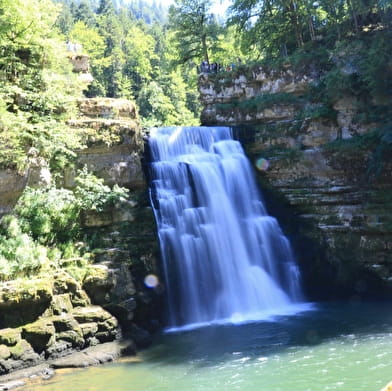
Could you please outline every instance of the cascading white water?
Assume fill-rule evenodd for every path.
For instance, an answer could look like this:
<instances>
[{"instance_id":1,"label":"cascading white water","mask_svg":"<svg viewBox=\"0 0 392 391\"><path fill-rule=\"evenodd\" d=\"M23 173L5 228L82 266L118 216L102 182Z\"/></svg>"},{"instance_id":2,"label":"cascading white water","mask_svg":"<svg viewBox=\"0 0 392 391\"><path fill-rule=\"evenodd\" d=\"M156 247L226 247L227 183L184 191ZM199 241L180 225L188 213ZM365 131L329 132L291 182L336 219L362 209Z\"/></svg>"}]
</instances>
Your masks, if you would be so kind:
<instances>
[{"instance_id":1,"label":"cascading white water","mask_svg":"<svg viewBox=\"0 0 392 391\"><path fill-rule=\"evenodd\" d=\"M299 274L288 240L283 234L275 218L267 214L256 186L251 167L239 142L233 140L230 127L171 127L152 129L149 140L151 154L150 177L150 193L158 228L169 308L169 326L173 328L227 321L232 322L261 319L273 314L285 313L296 303L301 301Z\"/></svg>"}]
</instances>

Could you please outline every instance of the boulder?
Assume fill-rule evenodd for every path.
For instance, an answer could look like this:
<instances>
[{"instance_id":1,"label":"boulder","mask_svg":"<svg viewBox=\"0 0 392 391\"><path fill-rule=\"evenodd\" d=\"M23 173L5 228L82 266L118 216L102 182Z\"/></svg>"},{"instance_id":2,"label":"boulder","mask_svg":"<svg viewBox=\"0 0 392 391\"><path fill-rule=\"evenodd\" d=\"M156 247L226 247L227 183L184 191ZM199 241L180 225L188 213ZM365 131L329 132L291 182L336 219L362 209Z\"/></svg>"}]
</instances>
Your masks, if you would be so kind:
<instances>
[{"instance_id":1,"label":"boulder","mask_svg":"<svg viewBox=\"0 0 392 391\"><path fill-rule=\"evenodd\" d=\"M50 346L55 342L55 328L52 321L44 318L39 320L35 322L22 327L22 338L26 340L33 348L36 352L40 353L46 349Z\"/></svg>"},{"instance_id":2,"label":"boulder","mask_svg":"<svg viewBox=\"0 0 392 391\"><path fill-rule=\"evenodd\" d=\"M81 289L77 289L72 295L71 293L71 302L74 307L82 307L89 306L91 303L90 299L85 291Z\"/></svg>"},{"instance_id":3,"label":"boulder","mask_svg":"<svg viewBox=\"0 0 392 391\"><path fill-rule=\"evenodd\" d=\"M17 280L4 283L0 288L0 327L4 328L9 327L17 327L28 322L34 322L39 316L43 314L50 304L53 296L52 284L50 278L37 278L29 280Z\"/></svg>"},{"instance_id":4,"label":"boulder","mask_svg":"<svg viewBox=\"0 0 392 391\"><path fill-rule=\"evenodd\" d=\"M53 276L53 291L54 295L69 294L69 293L74 294L80 287L77 281L68 273L64 270L60 270L55 274Z\"/></svg>"},{"instance_id":5,"label":"boulder","mask_svg":"<svg viewBox=\"0 0 392 391\"><path fill-rule=\"evenodd\" d=\"M73 307L69 293L62 293L64 294L54 295L50 306L51 315L60 315L66 313L68 313L72 311Z\"/></svg>"},{"instance_id":6,"label":"boulder","mask_svg":"<svg viewBox=\"0 0 392 391\"><path fill-rule=\"evenodd\" d=\"M18 360L18 359L22 360L24 358L22 357L30 356L34 356L38 359L39 357L34 351L32 347L26 340L22 339L14 346L10 347L10 351L13 359Z\"/></svg>"},{"instance_id":7,"label":"boulder","mask_svg":"<svg viewBox=\"0 0 392 391\"><path fill-rule=\"evenodd\" d=\"M90 322L92 323L84 323L80 324L80 327L84 338L87 338L85 339L92 337L97 333L98 329L98 324L94 322Z\"/></svg>"},{"instance_id":8,"label":"boulder","mask_svg":"<svg viewBox=\"0 0 392 391\"><path fill-rule=\"evenodd\" d=\"M112 315L99 306L90 306L88 307L79 307L75 308L72 312L72 316L76 319L79 324L97 322L103 322L107 320L112 318Z\"/></svg>"},{"instance_id":9,"label":"boulder","mask_svg":"<svg viewBox=\"0 0 392 391\"><path fill-rule=\"evenodd\" d=\"M84 336L81 328L77 321L73 317L69 315L63 315L61 316L53 317L52 319L56 332L56 341L61 341L70 342L74 348L82 348L85 344Z\"/></svg>"}]
</instances>

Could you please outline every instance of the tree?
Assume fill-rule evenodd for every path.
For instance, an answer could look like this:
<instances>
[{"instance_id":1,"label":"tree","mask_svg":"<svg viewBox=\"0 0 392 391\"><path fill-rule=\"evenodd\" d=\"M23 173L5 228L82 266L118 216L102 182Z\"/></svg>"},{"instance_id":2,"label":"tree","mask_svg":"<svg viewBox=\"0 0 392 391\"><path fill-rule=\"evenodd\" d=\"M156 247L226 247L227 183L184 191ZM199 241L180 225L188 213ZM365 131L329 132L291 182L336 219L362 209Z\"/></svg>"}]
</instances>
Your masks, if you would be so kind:
<instances>
[{"instance_id":1,"label":"tree","mask_svg":"<svg viewBox=\"0 0 392 391\"><path fill-rule=\"evenodd\" d=\"M96 20L95 15L92 9L91 4L90 2L86 0L82 0L78 6L75 11L75 20L78 21L83 21L86 25L90 27L94 27L96 24Z\"/></svg>"},{"instance_id":2,"label":"tree","mask_svg":"<svg viewBox=\"0 0 392 391\"><path fill-rule=\"evenodd\" d=\"M100 15L107 15L115 12L114 3L113 5L113 0L100 0L99 5L97 10L97 14Z\"/></svg>"},{"instance_id":3,"label":"tree","mask_svg":"<svg viewBox=\"0 0 392 391\"><path fill-rule=\"evenodd\" d=\"M56 24L62 33L67 36L72 28L72 26L74 22L74 18L69 5L67 4L62 4L62 8L60 13L57 19Z\"/></svg>"},{"instance_id":4,"label":"tree","mask_svg":"<svg viewBox=\"0 0 392 391\"><path fill-rule=\"evenodd\" d=\"M72 106L71 99L81 94L81 87L76 75L72 73L72 67L67 57L64 37L59 34L54 25L61 7L48 0L31 0L27 3L22 0L0 0L0 166L23 167L26 163L26 151L31 147L35 148L53 164L55 156L73 155L69 148L80 147L78 135L71 133L63 121L70 117Z\"/></svg>"},{"instance_id":5,"label":"tree","mask_svg":"<svg viewBox=\"0 0 392 391\"><path fill-rule=\"evenodd\" d=\"M209 62L210 58L210 54L217 42L220 28L213 14L210 13L211 5L211 0L175 0L175 4L169 8L169 26L175 33L176 44L179 54L180 62L185 63L195 59L199 61L204 59Z\"/></svg>"}]
</instances>

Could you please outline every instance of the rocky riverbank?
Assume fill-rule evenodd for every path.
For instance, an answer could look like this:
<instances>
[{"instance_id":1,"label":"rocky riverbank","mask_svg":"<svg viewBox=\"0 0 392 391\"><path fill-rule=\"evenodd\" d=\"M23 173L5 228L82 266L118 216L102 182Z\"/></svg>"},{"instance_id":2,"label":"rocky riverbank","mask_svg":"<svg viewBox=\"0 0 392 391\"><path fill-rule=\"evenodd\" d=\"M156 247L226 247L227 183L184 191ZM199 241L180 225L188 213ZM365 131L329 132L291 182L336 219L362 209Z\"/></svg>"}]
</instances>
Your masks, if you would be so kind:
<instances>
[{"instance_id":1,"label":"rocky riverbank","mask_svg":"<svg viewBox=\"0 0 392 391\"><path fill-rule=\"evenodd\" d=\"M26 387L46 381L54 377L60 371L68 368L72 369L98 365L114 361L125 355L134 354L135 347L133 341L122 340L118 341L105 343L84 349L80 352L76 352L65 357L52 360L48 360L43 363L23 369L15 371L10 374L1 376L0 379L0 391L6 391L21 387Z\"/></svg>"}]
</instances>

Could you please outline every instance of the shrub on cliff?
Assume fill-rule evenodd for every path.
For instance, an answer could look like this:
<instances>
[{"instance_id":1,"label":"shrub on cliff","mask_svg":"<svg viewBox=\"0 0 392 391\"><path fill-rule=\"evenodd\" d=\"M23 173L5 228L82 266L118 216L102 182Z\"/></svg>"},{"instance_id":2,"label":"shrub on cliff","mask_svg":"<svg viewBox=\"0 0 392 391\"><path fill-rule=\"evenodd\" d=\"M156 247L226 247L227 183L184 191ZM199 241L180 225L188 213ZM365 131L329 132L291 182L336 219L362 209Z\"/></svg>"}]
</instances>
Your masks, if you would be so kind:
<instances>
[{"instance_id":1,"label":"shrub on cliff","mask_svg":"<svg viewBox=\"0 0 392 391\"><path fill-rule=\"evenodd\" d=\"M37 271L47 262L47 252L46 248L36 242L27 234L23 232L18 219L14 216L5 216L0 223L0 280L5 280L16 277L28 275Z\"/></svg>"},{"instance_id":2,"label":"shrub on cliff","mask_svg":"<svg viewBox=\"0 0 392 391\"><path fill-rule=\"evenodd\" d=\"M51 264L58 267L61 263L63 258L72 257L80 257L87 252L87 246L80 242L81 234L81 228L80 217L82 212L88 210L101 210L117 202L124 201L127 196L127 190L116 186L112 188L103 184L103 180L95 177L84 168L76 179L77 187L73 190L52 187L35 189L27 187L15 207L14 215L7 216L2 219L0 227L0 279L8 279L39 272L43 266ZM79 261L80 268L85 264Z\"/></svg>"}]
</instances>

